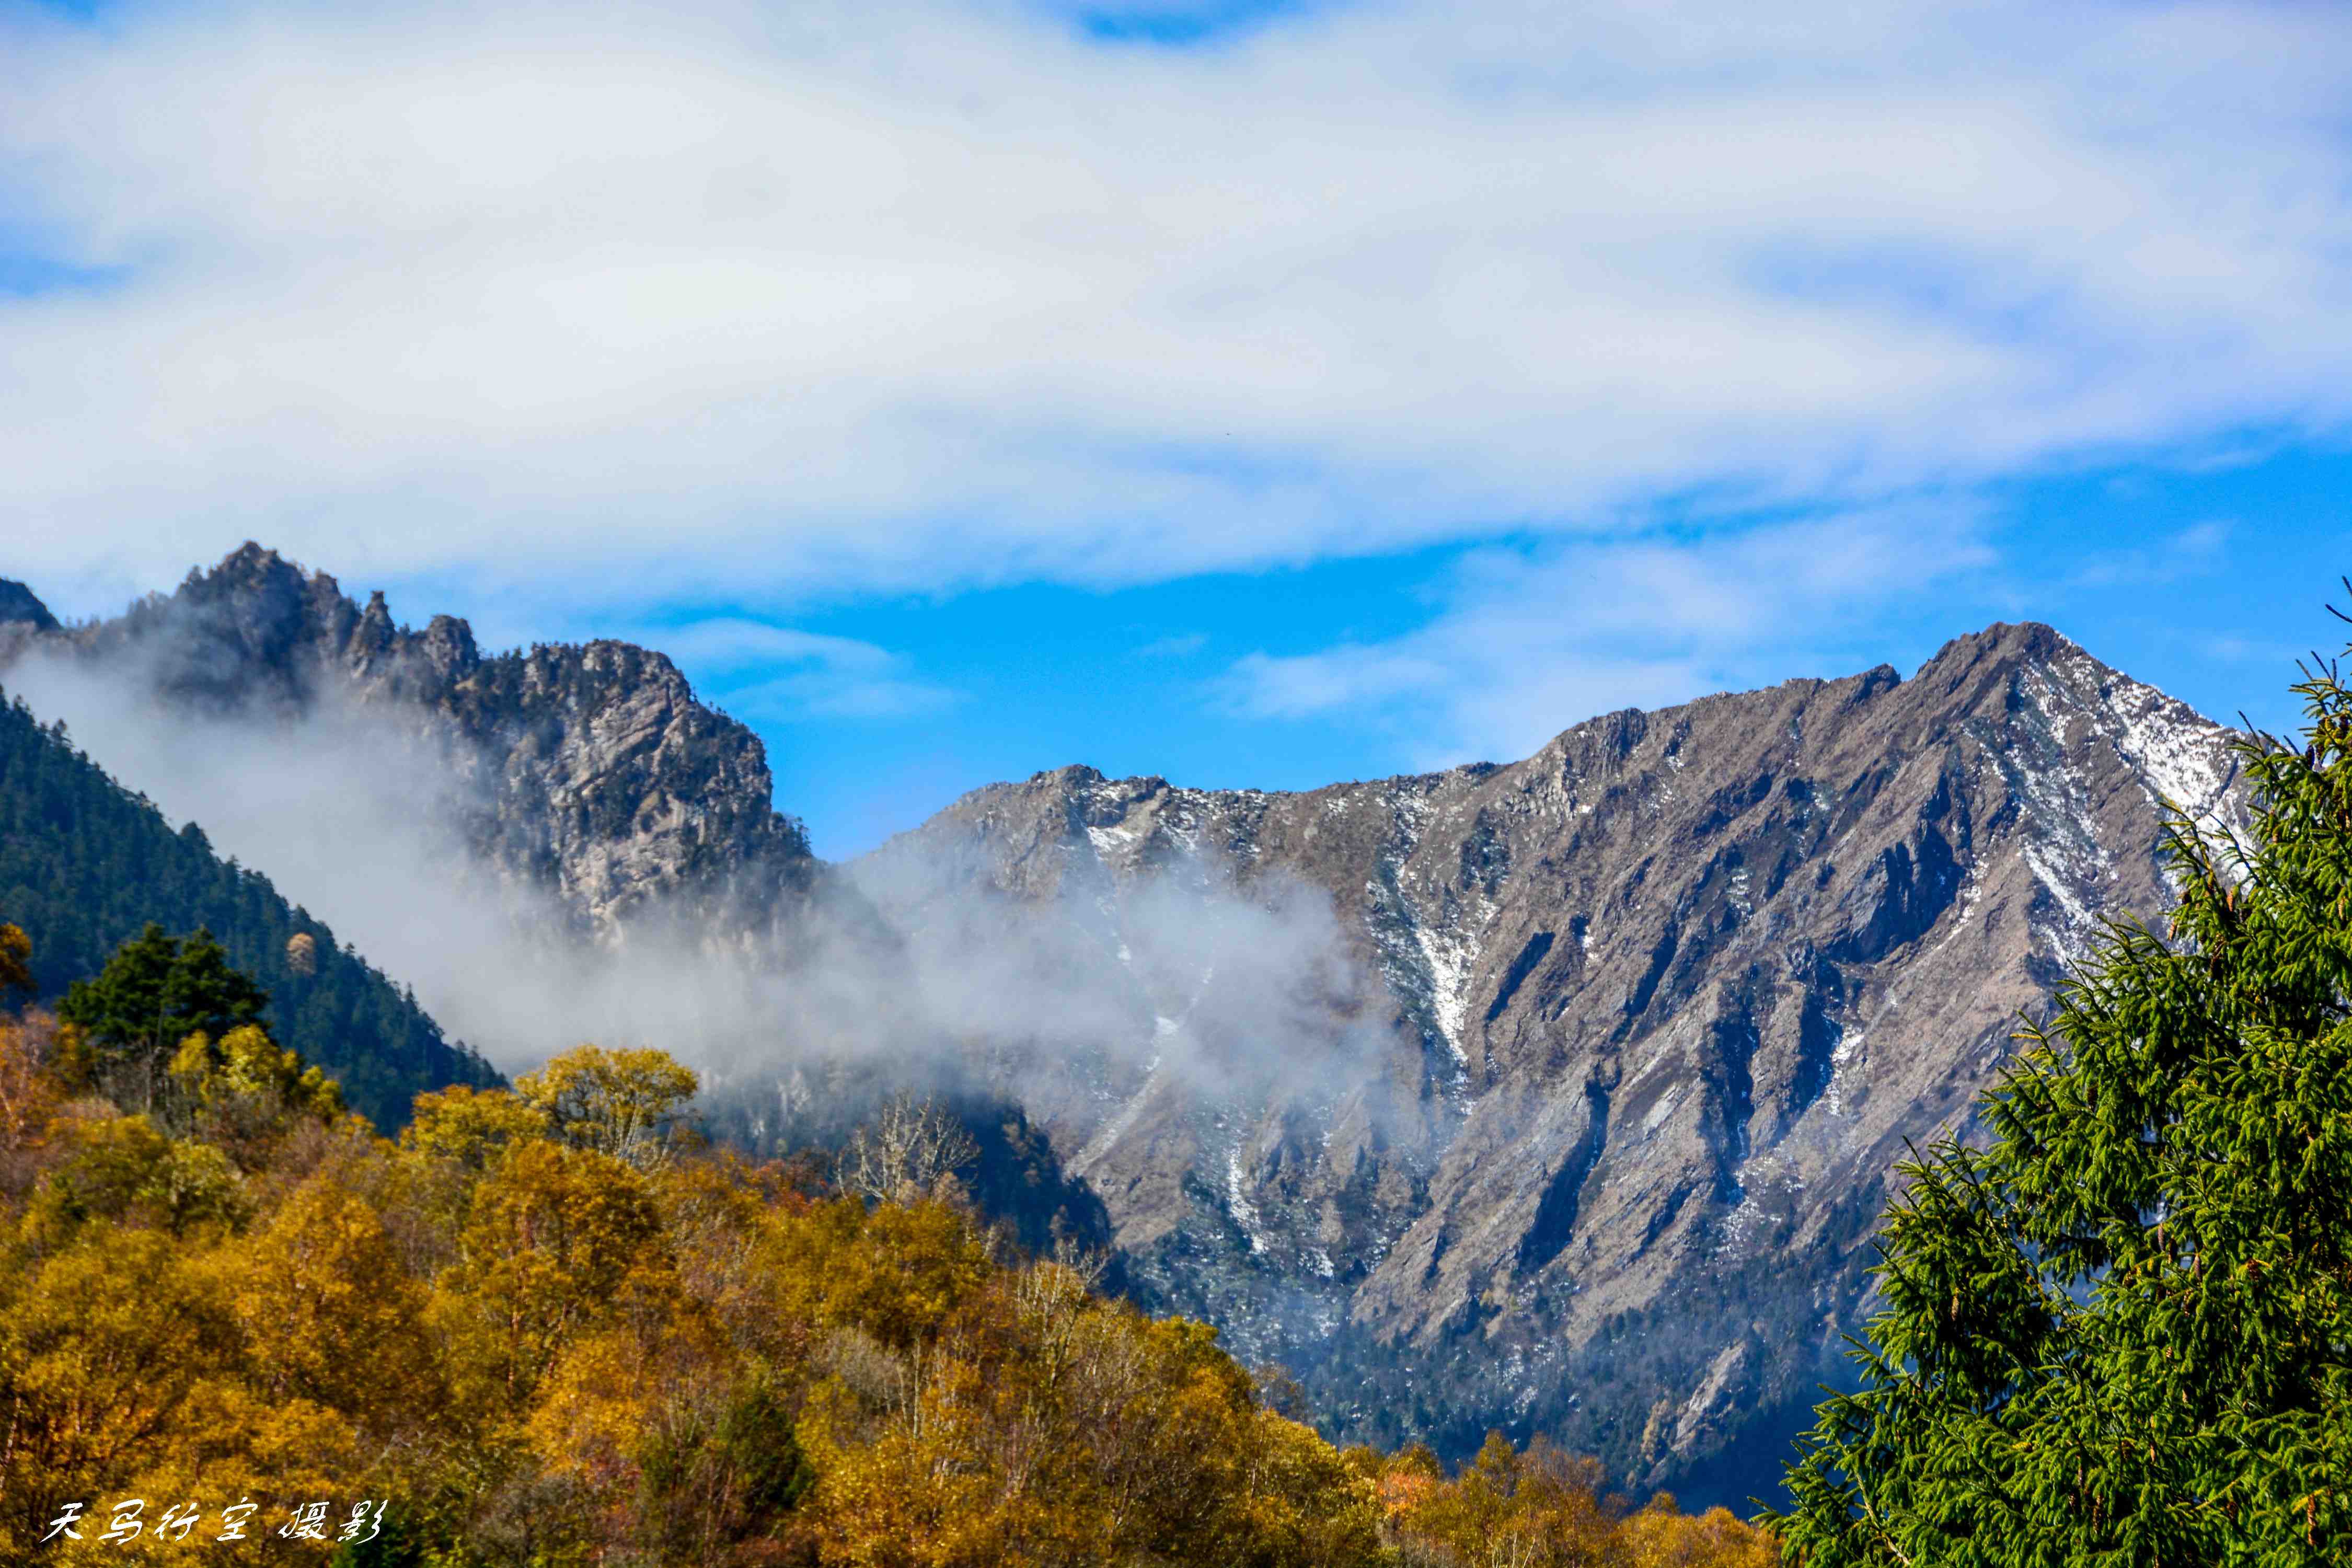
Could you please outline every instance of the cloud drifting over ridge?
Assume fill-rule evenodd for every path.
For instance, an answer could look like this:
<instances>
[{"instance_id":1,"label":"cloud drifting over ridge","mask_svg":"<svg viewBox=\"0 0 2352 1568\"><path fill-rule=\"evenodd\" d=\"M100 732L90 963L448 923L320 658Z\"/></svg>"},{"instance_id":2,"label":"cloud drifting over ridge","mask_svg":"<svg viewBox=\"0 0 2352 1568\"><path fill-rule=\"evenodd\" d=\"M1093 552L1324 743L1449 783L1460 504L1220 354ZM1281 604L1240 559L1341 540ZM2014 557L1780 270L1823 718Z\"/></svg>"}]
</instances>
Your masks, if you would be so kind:
<instances>
[{"instance_id":1,"label":"cloud drifting over ridge","mask_svg":"<svg viewBox=\"0 0 2352 1568\"><path fill-rule=\"evenodd\" d=\"M871 643L728 616L633 634L631 640L659 647L698 679L709 684L730 708L753 717L811 715L859 718L897 718L934 710L957 700L952 689L914 679L904 658Z\"/></svg>"},{"instance_id":2,"label":"cloud drifting over ridge","mask_svg":"<svg viewBox=\"0 0 2352 1568\"><path fill-rule=\"evenodd\" d=\"M0 131L0 227L45 282L1 300L0 447L17 573L156 583L252 532L348 571L585 575L623 601L747 585L854 591L1040 578L1112 584L1628 518L1663 499L1844 507L2087 453L2196 441L2253 426L2335 434L2352 410L2352 145L2343 125L2352 34L2327 8L2252 5L1805 7L1400 4L1291 16L1204 49L1104 46L1033 11L917 4L390 12L131 10L100 30L16 19Z\"/></svg>"},{"instance_id":3,"label":"cloud drifting over ridge","mask_svg":"<svg viewBox=\"0 0 2352 1568\"><path fill-rule=\"evenodd\" d=\"M1385 721L1412 736L1412 764L1427 768L1527 757L1569 723L1619 706L1657 707L1800 674L1846 675L1852 669L1820 659L1842 623L1874 606L1929 602L1952 579L1980 575L1996 559L1973 510L1948 505L1864 510L1692 539L1660 538L1474 552L1450 580L1441 610L1427 624L1402 636L1291 657L1247 656L1235 663L1219 686L1226 701L1253 716L1288 720L1345 711Z\"/></svg>"}]
</instances>

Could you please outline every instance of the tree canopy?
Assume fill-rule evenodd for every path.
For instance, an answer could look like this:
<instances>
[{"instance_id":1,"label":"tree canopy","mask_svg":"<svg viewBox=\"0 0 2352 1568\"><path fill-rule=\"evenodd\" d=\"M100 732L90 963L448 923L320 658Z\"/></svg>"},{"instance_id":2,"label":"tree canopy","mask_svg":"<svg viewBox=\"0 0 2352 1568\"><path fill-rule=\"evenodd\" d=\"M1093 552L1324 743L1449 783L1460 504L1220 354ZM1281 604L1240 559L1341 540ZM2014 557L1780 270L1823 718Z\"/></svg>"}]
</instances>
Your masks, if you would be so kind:
<instances>
[{"instance_id":1,"label":"tree canopy","mask_svg":"<svg viewBox=\"0 0 2352 1568\"><path fill-rule=\"evenodd\" d=\"M2352 1559L2352 695L2329 667L2300 685L2310 723L2301 746L2254 737L2241 751L2256 812L2243 843L2179 819L2168 845L2181 895L2168 942L2135 925L2112 926L1981 1107L1984 1146L1945 1139L1902 1170L1910 1186L1884 1223L1878 1279L1885 1304L1859 1350L1861 1388L1826 1402L1790 1475L1792 1507L1778 1521L1795 1560L1821 1568L1859 1565L2290 1564Z\"/></svg>"},{"instance_id":2,"label":"tree canopy","mask_svg":"<svg viewBox=\"0 0 2352 1568\"><path fill-rule=\"evenodd\" d=\"M590 1043L555 1058L541 1069L516 1079L515 1097L545 1119L547 1131L560 1140L642 1166L659 1163L689 1134L682 1109L698 1093L700 1082L693 1071L661 1051L647 1048L607 1049Z\"/></svg>"}]
</instances>

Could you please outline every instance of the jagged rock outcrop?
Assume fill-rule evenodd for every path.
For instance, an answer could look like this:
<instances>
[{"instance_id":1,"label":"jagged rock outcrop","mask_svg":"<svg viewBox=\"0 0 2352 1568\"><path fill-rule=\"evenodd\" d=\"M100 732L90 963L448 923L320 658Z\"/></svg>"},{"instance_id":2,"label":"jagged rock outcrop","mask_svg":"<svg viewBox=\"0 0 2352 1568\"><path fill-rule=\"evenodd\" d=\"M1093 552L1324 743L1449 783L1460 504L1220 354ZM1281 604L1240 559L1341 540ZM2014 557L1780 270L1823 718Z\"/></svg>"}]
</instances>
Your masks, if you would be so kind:
<instances>
[{"instance_id":1,"label":"jagged rock outcrop","mask_svg":"<svg viewBox=\"0 0 2352 1568\"><path fill-rule=\"evenodd\" d=\"M308 712L324 704L359 704L423 747L439 796L456 803L472 849L502 876L552 891L581 929L604 938L651 912L730 929L767 926L807 894L818 870L799 824L776 813L762 743L748 729L697 701L685 678L665 656L614 640L482 655L466 621L437 615L420 631L394 624L379 592L361 606L334 580L249 542L207 572L194 572L173 595L152 595L114 619L71 630L27 614L0 646L0 676L14 658L59 653L135 675L162 701L243 712Z\"/></svg>"},{"instance_id":2,"label":"jagged rock outcrop","mask_svg":"<svg viewBox=\"0 0 2352 1568\"><path fill-rule=\"evenodd\" d=\"M1605 1456L1630 1479L1719 1489L1765 1477L1858 1313L1871 1232L1904 1146L1960 1122L2006 1053L2020 1014L2040 1009L2105 916L2159 919L2170 897L2158 850L2167 798L2217 824L2240 814L2227 732L2036 625L1959 638L1906 681L1890 668L1591 720L1523 762L1286 795L1190 790L1070 768L976 792L874 858L948 867L1005 910L1094 910L1117 953L1135 900L1171 875L1259 890L1301 881L1328 895L1365 982L1328 1005L1335 1042L1376 1014L1389 1044L1223 1090L1160 1070L1023 1062L1026 1100L1100 1193L1138 1266L1178 1303L1217 1315L1245 1349L1293 1360L1347 1426L1390 1437L1418 1431L1463 1447L1488 1424L1542 1429ZM1261 1050L1297 1054L1302 1043L1269 1030ZM919 926L926 909L900 896L891 912ZM1158 1004L1181 1026L1182 996Z\"/></svg>"}]
</instances>

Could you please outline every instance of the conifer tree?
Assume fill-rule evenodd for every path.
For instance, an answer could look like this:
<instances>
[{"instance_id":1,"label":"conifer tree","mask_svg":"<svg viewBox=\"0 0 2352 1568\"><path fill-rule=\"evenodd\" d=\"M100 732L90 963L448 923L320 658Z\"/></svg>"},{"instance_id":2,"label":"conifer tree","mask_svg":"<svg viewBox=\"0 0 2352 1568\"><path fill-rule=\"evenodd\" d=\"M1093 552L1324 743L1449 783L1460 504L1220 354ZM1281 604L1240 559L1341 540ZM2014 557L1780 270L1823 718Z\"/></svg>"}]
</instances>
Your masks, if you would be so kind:
<instances>
[{"instance_id":1,"label":"conifer tree","mask_svg":"<svg viewBox=\"0 0 2352 1568\"><path fill-rule=\"evenodd\" d=\"M1859 1565L2291 1564L2352 1562L2352 696L2327 665L2300 685L2310 725L2301 748L2258 737L2240 748L2256 812L2244 842L2176 819L2168 845L2181 894L2168 943L2141 926L2112 925L1980 1110L1990 1141L1979 1149L1947 1139L1902 1169L1910 1184L1881 1230L1883 1309L1859 1349L1860 1391L1826 1401L1790 1471L1791 1510L1775 1520L1792 1561L1821 1568Z\"/></svg>"},{"instance_id":2,"label":"conifer tree","mask_svg":"<svg viewBox=\"0 0 2352 1568\"><path fill-rule=\"evenodd\" d=\"M187 1037L199 1031L217 1037L258 1022L269 998L251 978L231 965L211 931L201 927L183 942L151 921L140 936L121 945L98 976L71 984L58 1011L62 1018L84 1030L104 1057L163 1058Z\"/></svg>"}]
</instances>

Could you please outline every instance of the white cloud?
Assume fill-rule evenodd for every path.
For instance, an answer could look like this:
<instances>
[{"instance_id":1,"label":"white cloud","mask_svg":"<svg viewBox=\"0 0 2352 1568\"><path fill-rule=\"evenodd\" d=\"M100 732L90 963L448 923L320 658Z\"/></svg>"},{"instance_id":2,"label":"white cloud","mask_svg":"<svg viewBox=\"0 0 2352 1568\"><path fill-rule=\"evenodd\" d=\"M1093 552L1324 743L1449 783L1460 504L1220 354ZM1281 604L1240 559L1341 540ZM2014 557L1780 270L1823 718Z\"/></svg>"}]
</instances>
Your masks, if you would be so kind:
<instances>
[{"instance_id":1,"label":"white cloud","mask_svg":"<svg viewBox=\"0 0 2352 1568\"><path fill-rule=\"evenodd\" d=\"M2224 520L2208 520L2167 534L2147 536L2134 547L2100 552L2083 559L2069 574L2070 585L2097 589L2141 587L2175 582L2188 577L2210 574L2227 563L2227 548L2233 526Z\"/></svg>"},{"instance_id":2,"label":"white cloud","mask_svg":"<svg viewBox=\"0 0 2352 1568\"><path fill-rule=\"evenodd\" d=\"M2337 112L2352 82L2352 33L2329 6L2188 5L1801 6L1413 3L1315 12L1202 52L1097 47L1035 12L892 0L766 9L699 6L127 12L100 30L14 19L0 124L0 229L116 280L0 301L0 514L12 567L88 609L257 535L349 573L580 578L641 603L713 584L827 593L1037 577L1114 583L1624 518L1664 498L1847 507L2063 458L2229 438L2250 425L2334 437L2352 410L2352 157Z\"/></svg>"},{"instance_id":3,"label":"white cloud","mask_svg":"<svg viewBox=\"0 0 2352 1568\"><path fill-rule=\"evenodd\" d=\"M751 720L810 717L897 718L934 710L955 700L952 689L915 679L905 658L869 642L786 628L737 617L718 617L634 634L634 640L660 647L726 708Z\"/></svg>"},{"instance_id":4,"label":"white cloud","mask_svg":"<svg viewBox=\"0 0 2352 1568\"><path fill-rule=\"evenodd\" d=\"M1245 713L1281 720L1340 713L1386 723L1405 735L1412 765L1434 769L1473 760L1512 761L1529 754L1559 731L1598 712L1627 706L1654 708L1801 672L1839 644L1841 627L1864 615L1933 599L1952 578L1982 574L1995 560L1971 513L1948 508L1866 511L1702 538L1667 537L1474 553L1454 578L1445 606L1428 625L1394 638L1283 658L1256 653L1235 662L1221 684L1224 698ZM1851 673L1832 657L1822 674Z\"/></svg>"}]
</instances>

